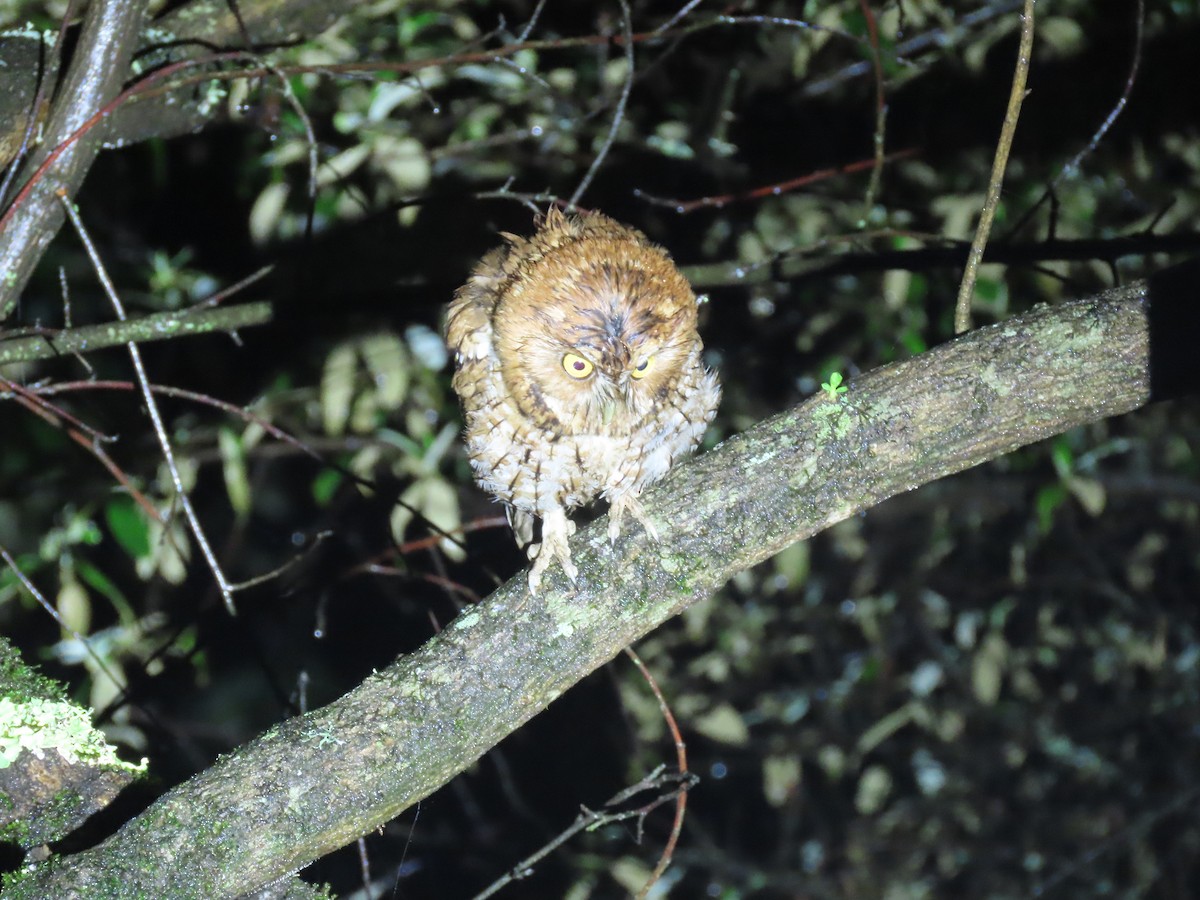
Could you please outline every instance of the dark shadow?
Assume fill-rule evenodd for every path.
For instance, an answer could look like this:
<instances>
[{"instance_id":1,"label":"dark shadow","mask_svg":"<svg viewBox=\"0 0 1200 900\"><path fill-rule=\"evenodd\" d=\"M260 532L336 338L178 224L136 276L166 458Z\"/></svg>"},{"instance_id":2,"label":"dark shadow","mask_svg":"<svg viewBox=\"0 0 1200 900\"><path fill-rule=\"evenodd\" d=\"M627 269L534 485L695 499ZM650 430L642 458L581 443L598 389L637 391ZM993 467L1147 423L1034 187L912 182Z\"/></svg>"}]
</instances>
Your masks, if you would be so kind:
<instances>
[{"instance_id":1,"label":"dark shadow","mask_svg":"<svg viewBox=\"0 0 1200 900\"><path fill-rule=\"evenodd\" d=\"M1151 401L1164 400L1200 393L1200 257L1165 270L1150 277L1148 286L1149 356Z\"/></svg>"}]
</instances>

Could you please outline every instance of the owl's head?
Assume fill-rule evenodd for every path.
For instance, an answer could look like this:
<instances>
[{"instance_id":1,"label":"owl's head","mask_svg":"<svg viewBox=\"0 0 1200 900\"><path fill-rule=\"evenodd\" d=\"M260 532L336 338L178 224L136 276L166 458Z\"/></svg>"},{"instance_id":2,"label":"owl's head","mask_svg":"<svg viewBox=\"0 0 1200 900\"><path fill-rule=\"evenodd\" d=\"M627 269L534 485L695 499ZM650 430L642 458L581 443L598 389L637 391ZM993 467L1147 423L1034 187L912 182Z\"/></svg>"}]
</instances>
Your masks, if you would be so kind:
<instances>
[{"instance_id":1,"label":"owl's head","mask_svg":"<svg viewBox=\"0 0 1200 900\"><path fill-rule=\"evenodd\" d=\"M701 344L697 332L697 303L691 288L665 251L649 242L642 233L597 214L572 219L552 212L530 240L513 239L504 267L510 275L501 292L494 314L495 346L506 382L522 411L543 426L557 426L567 433L626 434L633 430L670 393L687 367L696 365Z\"/></svg>"}]
</instances>

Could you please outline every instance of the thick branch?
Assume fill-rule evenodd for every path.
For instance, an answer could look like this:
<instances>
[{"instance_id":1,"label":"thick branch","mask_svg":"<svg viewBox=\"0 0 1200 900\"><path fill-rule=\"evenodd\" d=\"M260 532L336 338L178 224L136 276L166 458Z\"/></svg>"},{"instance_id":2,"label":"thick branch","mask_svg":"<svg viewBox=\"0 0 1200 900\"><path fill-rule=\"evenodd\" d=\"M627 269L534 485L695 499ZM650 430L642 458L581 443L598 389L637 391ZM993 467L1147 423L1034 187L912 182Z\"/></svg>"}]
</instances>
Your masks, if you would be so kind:
<instances>
[{"instance_id":1,"label":"thick branch","mask_svg":"<svg viewBox=\"0 0 1200 900\"><path fill-rule=\"evenodd\" d=\"M158 19L144 34L140 48L154 64L204 58L215 50L241 50L266 54L275 47L312 38L359 4L353 0L260 0L254 3L233 4L226 0L193 0ZM229 115L226 99L233 82L222 81L202 86L192 85L128 102L113 112L105 133L106 146L123 146L153 137L168 138L193 132ZM233 10L240 12L240 22Z\"/></svg>"},{"instance_id":2,"label":"thick branch","mask_svg":"<svg viewBox=\"0 0 1200 900\"><path fill-rule=\"evenodd\" d=\"M350 0L268 0L235 6L226 0L192 0L140 29L132 55L137 61L132 69L111 69L118 82L131 81L133 76L166 63L209 56L215 50L240 50L258 52L312 38L358 4ZM205 85L192 85L124 103L95 128L95 138L107 146L124 146L153 137L167 138L192 132L227 115L226 105L220 101L229 91L229 81ZM31 104L39 83L44 83L43 96L47 99L54 94L54 69L44 70L48 47L44 34L33 31L0 34L0 58L5 62L5 78L0 80L0 169L7 163L20 145ZM70 99L64 101L77 108L78 103ZM43 148L55 146L42 141Z\"/></svg>"},{"instance_id":3,"label":"thick branch","mask_svg":"<svg viewBox=\"0 0 1200 900\"><path fill-rule=\"evenodd\" d=\"M59 96L59 101L51 114L41 152L30 159L21 176L26 181L49 153L71 135L118 93L128 72L130 60L144 16L147 0L97 0L89 5L79 44ZM0 231L0 320L7 318L45 250L63 222L64 214L56 192L60 190L73 197L90 167L100 145L100 133L84 134L64 150L44 177L21 199L22 203Z\"/></svg>"},{"instance_id":4,"label":"thick branch","mask_svg":"<svg viewBox=\"0 0 1200 900\"><path fill-rule=\"evenodd\" d=\"M644 500L662 539L654 544L637 528L609 549L603 520L582 531L572 543L581 574L575 592L553 568L539 595L531 599L519 575L424 646L323 709L282 724L163 797L101 846L45 865L10 893L15 897L230 897L277 878L381 825L455 776L592 670L687 606L709 596L737 572L762 561L786 546L895 495L1072 427L1138 408L1150 396L1148 286L1141 284L1054 308L1042 308L858 378L840 400L821 395L762 424L679 468Z\"/></svg>"}]
</instances>

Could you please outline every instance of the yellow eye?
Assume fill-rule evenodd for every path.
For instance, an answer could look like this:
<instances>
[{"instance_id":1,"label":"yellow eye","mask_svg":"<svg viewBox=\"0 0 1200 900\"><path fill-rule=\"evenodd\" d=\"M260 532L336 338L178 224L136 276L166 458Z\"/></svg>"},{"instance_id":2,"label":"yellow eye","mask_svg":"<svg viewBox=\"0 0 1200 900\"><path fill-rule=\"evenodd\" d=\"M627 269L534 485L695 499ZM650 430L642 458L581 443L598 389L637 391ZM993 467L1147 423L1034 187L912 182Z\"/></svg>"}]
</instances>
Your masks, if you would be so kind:
<instances>
[{"instance_id":1,"label":"yellow eye","mask_svg":"<svg viewBox=\"0 0 1200 900\"><path fill-rule=\"evenodd\" d=\"M648 357L632 369L631 374L632 378L637 379L643 378L649 372L653 361L653 357Z\"/></svg>"},{"instance_id":2,"label":"yellow eye","mask_svg":"<svg viewBox=\"0 0 1200 900\"><path fill-rule=\"evenodd\" d=\"M579 355L572 353L566 353L562 360L562 365L567 374L576 379L583 379L589 377L594 368L592 363Z\"/></svg>"}]
</instances>

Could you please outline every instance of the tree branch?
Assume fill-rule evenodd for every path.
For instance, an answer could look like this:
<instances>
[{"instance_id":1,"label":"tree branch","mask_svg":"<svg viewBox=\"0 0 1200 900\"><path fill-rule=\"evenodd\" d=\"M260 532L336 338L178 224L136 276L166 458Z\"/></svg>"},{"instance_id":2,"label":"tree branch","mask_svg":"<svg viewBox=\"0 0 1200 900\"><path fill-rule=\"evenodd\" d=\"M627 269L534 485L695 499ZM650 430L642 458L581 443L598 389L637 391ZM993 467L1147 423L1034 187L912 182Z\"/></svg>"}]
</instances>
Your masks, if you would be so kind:
<instances>
[{"instance_id":1,"label":"tree branch","mask_svg":"<svg viewBox=\"0 0 1200 900\"><path fill-rule=\"evenodd\" d=\"M98 0L89 4L79 44L49 120L41 150L28 161L22 176L27 179L48 155L118 93L129 71L129 64L143 20L147 0ZM7 318L46 248L61 226L65 216L56 193L60 190L73 197L89 169L100 146L100 133L85 133L65 149L48 172L21 201L21 207L0 232L0 320Z\"/></svg>"},{"instance_id":2,"label":"tree branch","mask_svg":"<svg viewBox=\"0 0 1200 900\"><path fill-rule=\"evenodd\" d=\"M48 330L43 333L8 339L0 335L0 366L11 363L53 358L73 352L86 352L129 343L143 343L219 331L231 331L268 322L272 316L269 302L262 301L233 306L158 313L122 322L116 321L59 330Z\"/></svg>"},{"instance_id":3,"label":"tree branch","mask_svg":"<svg viewBox=\"0 0 1200 900\"><path fill-rule=\"evenodd\" d=\"M422 647L326 707L283 723L164 796L101 845L70 858L51 860L9 889L11 898L160 896L228 898L263 885L380 826L454 777L591 671L686 607L711 595L734 574L882 500L1084 423L1136 409L1150 399L1149 309L1158 302L1155 280L1053 308L1044 307L862 376L840 400L821 394L679 467L644 499L662 540L654 544L637 528L609 548L603 519L580 531L572 546L581 574L575 591L554 568L533 599L519 575ZM1169 283L1195 293L1198 265Z\"/></svg>"}]
</instances>

